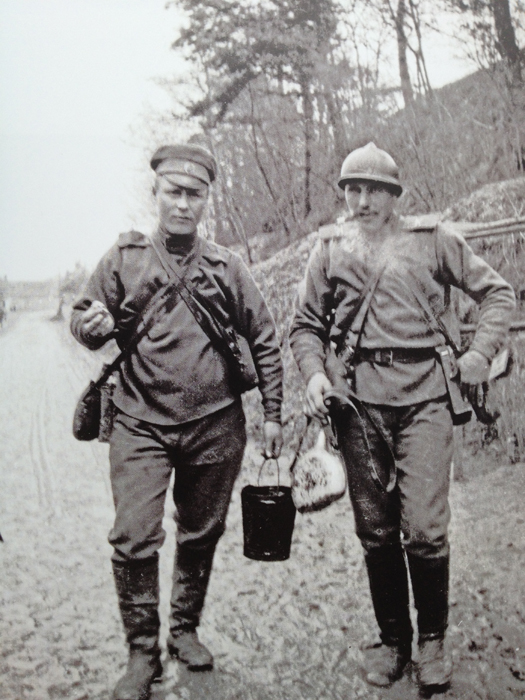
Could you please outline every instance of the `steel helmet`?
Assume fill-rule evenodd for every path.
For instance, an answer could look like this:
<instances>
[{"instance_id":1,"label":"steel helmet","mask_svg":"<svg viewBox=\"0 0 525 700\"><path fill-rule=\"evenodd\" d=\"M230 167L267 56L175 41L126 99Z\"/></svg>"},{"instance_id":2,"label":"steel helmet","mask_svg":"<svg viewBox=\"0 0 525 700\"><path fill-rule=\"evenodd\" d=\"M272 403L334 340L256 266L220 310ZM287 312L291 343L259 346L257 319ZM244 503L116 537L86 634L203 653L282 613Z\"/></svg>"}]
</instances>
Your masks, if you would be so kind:
<instances>
[{"instance_id":1,"label":"steel helmet","mask_svg":"<svg viewBox=\"0 0 525 700\"><path fill-rule=\"evenodd\" d=\"M339 187L344 190L345 186L349 181L356 180L366 180L388 184L392 186L392 191L395 196L400 196L403 190L399 180L399 169L393 158L385 151L378 148L373 142L369 142L366 146L356 149L349 154L344 161L341 169L341 173L338 183Z\"/></svg>"}]
</instances>

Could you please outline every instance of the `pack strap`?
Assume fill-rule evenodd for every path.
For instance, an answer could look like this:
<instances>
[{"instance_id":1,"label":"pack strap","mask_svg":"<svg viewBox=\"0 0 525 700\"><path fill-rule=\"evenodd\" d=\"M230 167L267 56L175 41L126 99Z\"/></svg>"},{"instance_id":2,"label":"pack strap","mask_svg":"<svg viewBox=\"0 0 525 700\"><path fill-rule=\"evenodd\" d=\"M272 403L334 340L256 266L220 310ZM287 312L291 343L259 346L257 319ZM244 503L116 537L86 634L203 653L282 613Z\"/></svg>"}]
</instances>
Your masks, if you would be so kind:
<instances>
[{"instance_id":1,"label":"pack strap","mask_svg":"<svg viewBox=\"0 0 525 700\"><path fill-rule=\"evenodd\" d=\"M347 317L341 328L341 339L335 351L341 358L345 364L350 364L358 346L363 332L367 315L375 292L385 268L386 263L376 269L375 273L369 277L361 292L358 304L358 309L355 315Z\"/></svg>"},{"instance_id":2,"label":"pack strap","mask_svg":"<svg viewBox=\"0 0 525 700\"><path fill-rule=\"evenodd\" d=\"M116 358L110 364L105 366L101 374L94 384L97 389L101 388L124 359L137 345L150 329L156 319L156 314L164 305L171 296L176 290L171 283L158 289L148 301L145 306L142 315L139 319L131 336Z\"/></svg>"},{"instance_id":3,"label":"pack strap","mask_svg":"<svg viewBox=\"0 0 525 700\"><path fill-rule=\"evenodd\" d=\"M414 286L408 285L414 297L423 311L428 328L433 332L437 331L441 333L447 343L452 349L457 358L461 353L461 349L454 339L444 323L437 313L433 310L427 297L421 288L419 280L412 278L414 281Z\"/></svg>"},{"instance_id":4,"label":"pack strap","mask_svg":"<svg viewBox=\"0 0 525 700\"><path fill-rule=\"evenodd\" d=\"M187 268L180 279L175 280L168 275L169 279L169 283L159 288L154 293L145 304L136 324L134 330L119 354L110 364L105 366L101 374L94 384L97 389L101 388L127 355L129 355L151 328L158 318L158 313L171 302L173 304L180 290L185 275L188 268ZM188 264L194 256L195 254L189 256ZM156 249L152 239L150 239L152 246Z\"/></svg>"},{"instance_id":5,"label":"pack strap","mask_svg":"<svg viewBox=\"0 0 525 700\"><path fill-rule=\"evenodd\" d=\"M356 415L367 451L370 472L373 480L377 483L379 487L387 493L392 492L396 486L397 478L397 469L395 457L388 441L384 434L370 414L366 406L353 394L349 396L344 395L336 391L330 391L325 393L325 399L329 404L334 399L338 402L340 407L346 406L352 409ZM376 469L373 459L366 428L365 417L375 431L378 436L384 443L388 450L390 459L388 479L386 485L382 480Z\"/></svg>"},{"instance_id":6,"label":"pack strap","mask_svg":"<svg viewBox=\"0 0 525 700\"><path fill-rule=\"evenodd\" d=\"M178 293L198 324L216 349L226 360L230 366L237 366L239 361L239 349L235 342L234 338L229 336L217 318L212 305L198 293L196 289L190 290L185 281L182 269L172 257L168 255L163 245L153 236L151 240L152 245L162 265L169 277L177 286ZM198 251L194 259L199 257Z\"/></svg>"}]
</instances>

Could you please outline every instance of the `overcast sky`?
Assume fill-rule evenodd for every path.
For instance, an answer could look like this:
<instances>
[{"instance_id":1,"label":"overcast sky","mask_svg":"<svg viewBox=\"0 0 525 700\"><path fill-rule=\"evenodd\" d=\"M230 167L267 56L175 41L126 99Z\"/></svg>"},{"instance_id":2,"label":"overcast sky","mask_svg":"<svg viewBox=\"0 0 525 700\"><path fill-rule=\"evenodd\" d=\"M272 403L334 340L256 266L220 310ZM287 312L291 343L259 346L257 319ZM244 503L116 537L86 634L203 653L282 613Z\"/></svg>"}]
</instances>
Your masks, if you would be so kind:
<instances>
[{"instance_id":1,"label":"overcast sky","mask_svg":"<svg viewBox=\"0 0 525 700\"><path fill-rule=\"evenodd\" d=\"M144 140L132 135L143 122L145 113L170 109L170 99L163 89L154 83L154 77L169 77L181 72L181 62L170 48L181 22L176 8L165 9L166 0L0 0L0 276L13 280L44 280L72 269L78 260L91 269L120 232L134 226L147 226L136 184L144 181L144 171L148 169ZM430 77L435 87L469 72L473 68L454 59L450 49L446 61L441 47L427 47Z\"/></svg>"}]
</instances>

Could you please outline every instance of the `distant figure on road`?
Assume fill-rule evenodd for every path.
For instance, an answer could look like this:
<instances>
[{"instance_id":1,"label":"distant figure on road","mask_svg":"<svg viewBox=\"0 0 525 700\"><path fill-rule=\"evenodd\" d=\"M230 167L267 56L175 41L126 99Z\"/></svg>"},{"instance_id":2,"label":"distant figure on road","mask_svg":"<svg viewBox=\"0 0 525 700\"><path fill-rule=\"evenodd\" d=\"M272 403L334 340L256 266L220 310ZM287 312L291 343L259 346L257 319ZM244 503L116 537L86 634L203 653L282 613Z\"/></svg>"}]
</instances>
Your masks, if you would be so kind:
<instances>
[{"instance_id":1,"label":"distant figure on road","mask_svg":"<svg viewBox=\"0 0 525 700\"><path fill-rule=\"evenodd\" d=\"M490 363L505 338L516 302L512 288L452 230L441 224L431 231L404 230L395 209L402 190L396 163L390 155L371 143L350 153L344 161L338 183L344 191L350 220L322 235L312 254L299 291L290 339L293 352L305 380L307 413L322 418L327 415L326 395L335 389L347 399L330 403L330 411L347 471L357 535L363 545L373 605L382 642L364 651L363 670L369 684L386 687L401 677L411 655L413 633L409 611L409 574L417 612L418 642L417 668L419 684L424 691L442 690L449 685L452 670L450 656L444 644L448 618L449 546L447 531L450 516L448 501L453 432L451 375L458 371L463 390L476 400L477 388L487 381ZM457 359L449 346L460 342L450 303L450 286L461 288L480 306L479 324L469 349ZM357 413L347 401L353 399ZM459 411L456 420L464 420Z\"/></svg>"},{"instance_id":2,"label":"distant figure on road","mask_svg":"<svg viewBox=\"0 0 525 700\"><path fill-rule=\"evenodd\" d=\"M197 235L197 226L205 210L212 181L216 178L216 160L208 150L191 143L160 147L150 162L155 175L154 192L158 213L158 227L151 238L135 231L124 233L101 260L73 312L70 329L79 342L94 350L113 338L124 347L148 302L160 289L172 284L169 294L161 294L148 331L121 364L113 399L117 411L110 440L111 481L117 517L108 538L114 549L112 561L121 614L130 651L127 671L114 690L114 700L143 700L149 696L152 682L160 678L158 551L166 538L162 525L165 497L173 469L175 473L173 497L176 507L177 538L167 651L194 671L213 668L213 657L196 634L207 590L216 544L223 533L234 482L240 470L246 440L245 421L241 400L242 388L237 384L231 362L210 332L210 314L219 319L220 326L230 333L230 345L238 350L233 329L247 340L258 377L265 415L263 430L265 457L278 457L281 447L282 364L273 319L250 273L238 255ZM188 292L203 301L198 314L188 300Z\"/></svg>"}]
</instances>

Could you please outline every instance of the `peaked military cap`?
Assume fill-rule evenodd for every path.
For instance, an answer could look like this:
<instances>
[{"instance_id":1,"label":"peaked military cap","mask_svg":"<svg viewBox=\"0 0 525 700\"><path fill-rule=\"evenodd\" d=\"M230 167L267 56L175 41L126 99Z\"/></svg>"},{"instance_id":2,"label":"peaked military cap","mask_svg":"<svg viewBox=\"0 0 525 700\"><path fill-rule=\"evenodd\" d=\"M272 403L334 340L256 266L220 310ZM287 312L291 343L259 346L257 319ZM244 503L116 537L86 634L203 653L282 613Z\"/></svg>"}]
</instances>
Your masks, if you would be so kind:
<instances>
[{"instance_id":1,"label":"peaked military cap","mask_svg":"<svg viewBox=\"0 0 525 700\"><path fill-rule=\"evenodd\" d=\"M191 176L209 185L209 184L215 180L217 167L215 158L212 153L205 148L196 144L187 143L187 144L162 145L153 155L150 161L151 168L159 175L173 173Z\"/></svg>"}]
</instances>

